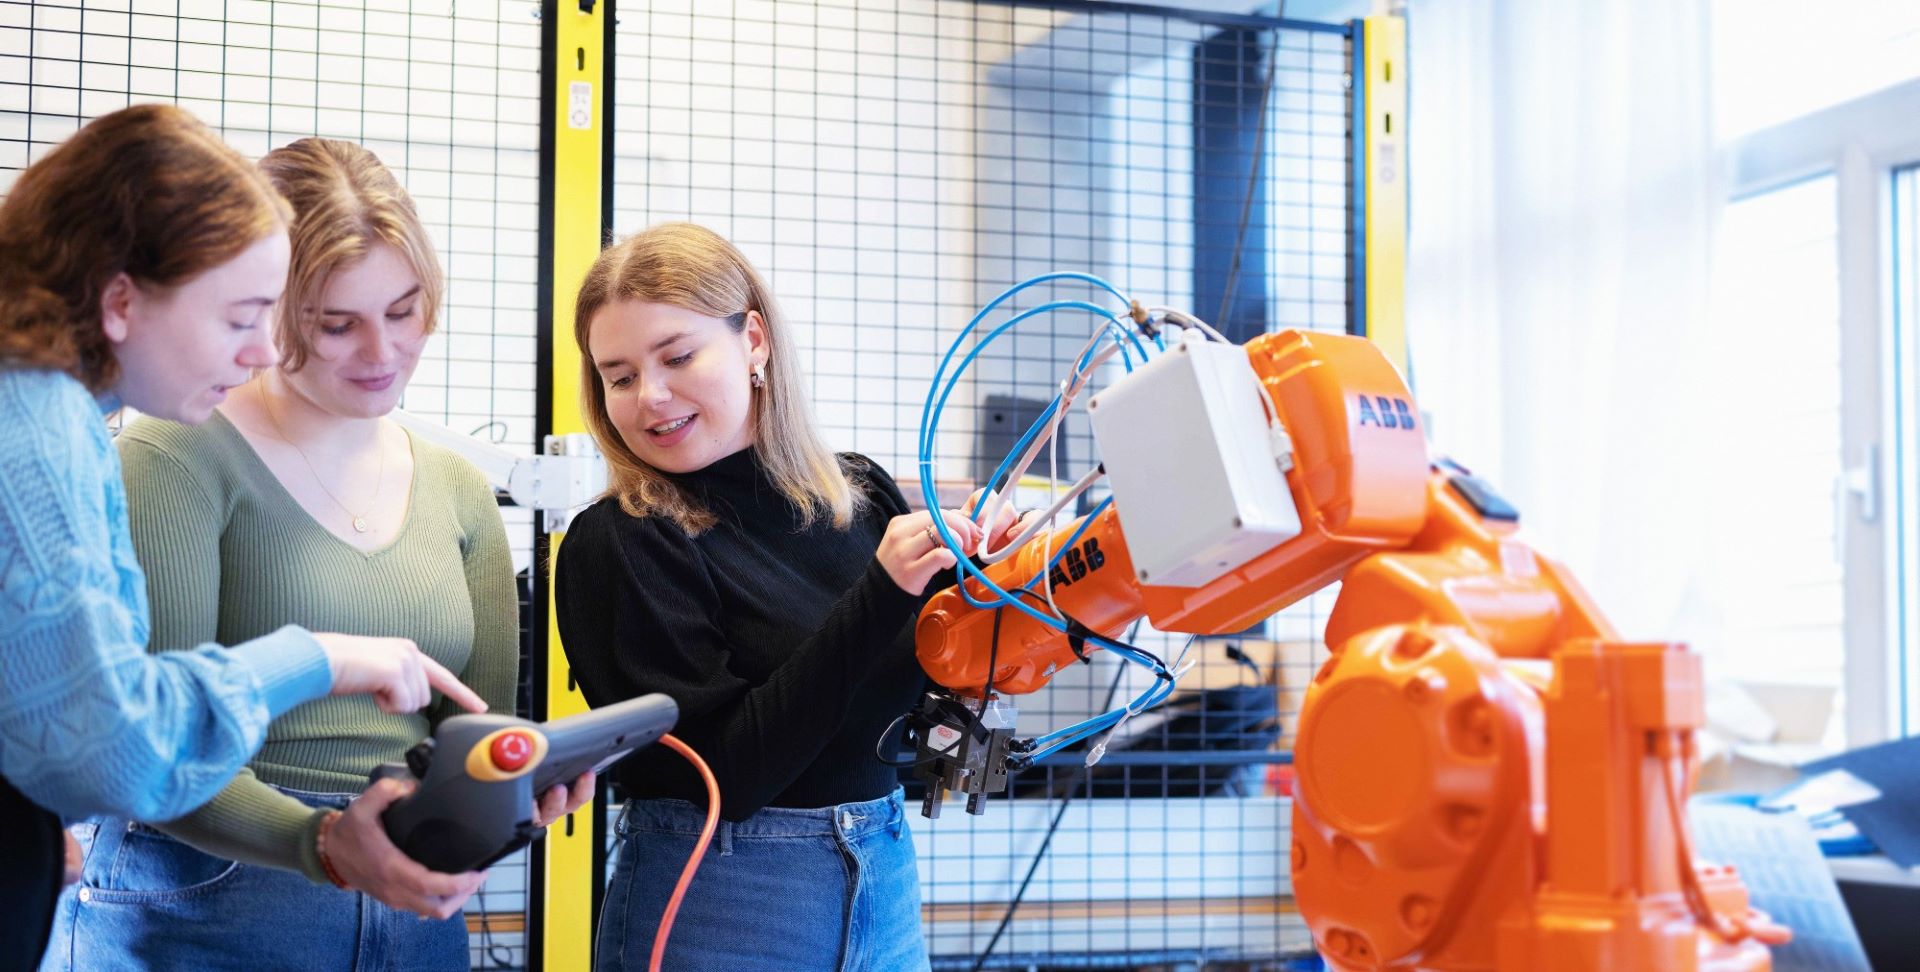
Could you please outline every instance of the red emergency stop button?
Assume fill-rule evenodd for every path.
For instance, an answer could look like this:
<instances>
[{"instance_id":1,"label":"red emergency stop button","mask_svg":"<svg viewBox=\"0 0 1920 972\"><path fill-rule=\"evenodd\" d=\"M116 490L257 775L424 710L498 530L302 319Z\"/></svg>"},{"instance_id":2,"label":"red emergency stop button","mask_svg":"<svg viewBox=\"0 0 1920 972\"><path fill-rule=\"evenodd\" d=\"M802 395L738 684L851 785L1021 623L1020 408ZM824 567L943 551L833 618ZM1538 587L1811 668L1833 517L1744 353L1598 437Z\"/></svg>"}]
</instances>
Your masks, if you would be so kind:
<instances>
[{"instance_id":1,"label":"red emergency stop button","mask_svg":"<svg viewBox=\"0 0 1920 972\"><path fill-rule=\"evenodd\" d=\"M490 747L490 758L494 766L503 771L510 772L518 770L524 767L533 754L535 747L531 736L523 731L509 731L501 734L495 738Z\"/></svg>"}]
</instances>

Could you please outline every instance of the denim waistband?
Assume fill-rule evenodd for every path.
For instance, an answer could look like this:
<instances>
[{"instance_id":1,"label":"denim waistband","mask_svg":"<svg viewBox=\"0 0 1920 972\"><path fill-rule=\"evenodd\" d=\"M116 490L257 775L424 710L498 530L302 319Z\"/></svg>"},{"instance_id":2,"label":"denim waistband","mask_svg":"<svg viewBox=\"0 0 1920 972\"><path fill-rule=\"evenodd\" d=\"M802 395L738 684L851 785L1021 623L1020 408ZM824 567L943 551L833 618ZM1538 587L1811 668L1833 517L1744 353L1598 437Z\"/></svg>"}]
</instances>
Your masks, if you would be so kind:
<instances>
[{"instance_id":1,"label":"denim waistband","mask_svg":"<svg viewBox=\"0 0 1920 972\"><path fill-rule=\"evenodd\" d=\"M272 784L267 784L275 790L311 807L320 808L344 809L358 794L350 793L331 793L301 790ZM78 822L74 826L116 829L122 829L159 834L163 832L151 825L112 815L97 815Z\"/></svg>"},{"instance_id":2,"label":"denim waistband","mask_svg":"<svg viewBox=\"0 0 1920 972\"><path fill-rule=\"evenodd\" d=\"M334 793L302 790L273 784L269 784L275 790L312 807L324 807L343 810L358 794L352 793Z\"/></svg>"},{"instance_id":3,"label":"denim waistband","mask_svg":"<svg viewBox=\"0 0 1920 972\"><path fill-rule=\"evenodd\" d=\"M818 808L765 807L740 823L720 820L718 832L723 840L764 838L831 837L855 838L884 829L897 831L904 821L903 791L896 789L890 795L872 800ZM621 837L633 832L661 833L697 836L704 826L707 811L687 801L676 799L629 800L616 826Z\"/></svg>"}]
</instances>

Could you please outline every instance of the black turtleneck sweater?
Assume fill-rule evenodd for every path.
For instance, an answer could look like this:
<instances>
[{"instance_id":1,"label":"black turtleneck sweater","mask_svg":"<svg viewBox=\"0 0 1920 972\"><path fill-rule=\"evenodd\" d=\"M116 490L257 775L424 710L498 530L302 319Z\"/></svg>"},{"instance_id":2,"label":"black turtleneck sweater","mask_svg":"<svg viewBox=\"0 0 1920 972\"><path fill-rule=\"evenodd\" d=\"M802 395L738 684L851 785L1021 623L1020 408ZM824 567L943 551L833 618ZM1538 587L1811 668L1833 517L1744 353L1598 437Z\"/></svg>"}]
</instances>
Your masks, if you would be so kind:
<instances>
[{"instance_id":1,"label":"black turtleneck sweater","mask_svg":"<svg viewBox=\"0 0 1920 972\"><path fill-rule=\"evenodd\" d=\"M844 531L824 519L803 527L798 512L775 488L749 448L690 474L674 476L718 518L717 525L692 538L665 517L630 517L613 498L602 499L574 519L560 547L556 572L557 622L575 678L590 704L600 706L655 691L670 695L681 708L675 734L702 755L718 776L724 817L737 823L766 806L809 808L879 798L897 786L897 771L875 758L875 743L895 717L913 707L925 680L913 653L911 624L924 598L901 591L874 556L888 520L909 510L897 486L885 471L858 454L841 457L850 479L871 500ZM653 746L614 768L614 778L632 798L678 797L705 806L705 787L679 754Z\"/></svg>"}]
</instances>

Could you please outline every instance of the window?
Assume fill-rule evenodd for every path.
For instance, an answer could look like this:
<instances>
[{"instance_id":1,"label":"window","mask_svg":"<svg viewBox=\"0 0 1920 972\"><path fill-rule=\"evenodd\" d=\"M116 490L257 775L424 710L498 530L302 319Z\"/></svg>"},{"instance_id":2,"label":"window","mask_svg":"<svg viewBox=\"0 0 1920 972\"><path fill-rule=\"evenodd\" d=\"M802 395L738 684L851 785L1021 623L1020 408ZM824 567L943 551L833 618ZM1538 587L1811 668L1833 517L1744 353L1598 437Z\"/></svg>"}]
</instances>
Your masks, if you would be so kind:
<instances>
[{"instance_id":1,"label":"window","mask_svg":"<svg viewBox=\"0 0 1920 972\"><path fill-rule=\"evenodd\" d=\"M1731 442L1728 500L1711 532L1725 607L1721 635L1708 649L1730 670L1761 680L1829 683L1839 677L1847 745L1859 746L1920 730L1920 630L1916 628L1914 580L1920 553L1909 533L1916 517L1912 338L1915 317L1916 167L1920 161L1920 8L1908 0L1843 0L1813 7L1776 0L1711 0L1715 120L1732 175L1720 254L1722 341L1749 416L1723 426Z\"/></svg>"},{"instance_id":2,"label":"window","mask_svg":"<svg viewBox=\"0 0 1920 972\"><path fill-rule=\"evenodd\" d=\"M1915 330L1920 324L1920 308L1915 305L1920 292L1920 167L1909 165L1894 172L1891 191L1892 231L1890 278L1894 314L1888 340L1890 399L1886 479L1892 501L1886 513L1893 543L1890 590L1892 632L1898 693L1899 735L1920 733L1920 658L1920 611L1916 604L1916 581L1920 579L1920 541L1912 531L1920 519L1920 499L1914 495L1920 484L1920 420L1916 419L1915 383L1920 374L1915 363Z\"/></svg>"},{"instance_id":3,"label":"window","mask_svg":"<svg viewBox=\"0 0 1920 972\"><path fill-rule=\"evenodd\" d=\"M1705 537L1712 546L1711 601L1720 611L1717 640L1700 645L1716 675L1743 681L1787 681L1840 688L1844 669L1843 580L1838 557L1833 489L1842 471L1839 294L1835 177L1825 175L1734 201L1725 209L1718 246L1713 311L1722 367L1709 376L1708 400L1726 403L1728 421L1713 421L1719 454L1730 458Z\"/></svg>"}]
</instances>

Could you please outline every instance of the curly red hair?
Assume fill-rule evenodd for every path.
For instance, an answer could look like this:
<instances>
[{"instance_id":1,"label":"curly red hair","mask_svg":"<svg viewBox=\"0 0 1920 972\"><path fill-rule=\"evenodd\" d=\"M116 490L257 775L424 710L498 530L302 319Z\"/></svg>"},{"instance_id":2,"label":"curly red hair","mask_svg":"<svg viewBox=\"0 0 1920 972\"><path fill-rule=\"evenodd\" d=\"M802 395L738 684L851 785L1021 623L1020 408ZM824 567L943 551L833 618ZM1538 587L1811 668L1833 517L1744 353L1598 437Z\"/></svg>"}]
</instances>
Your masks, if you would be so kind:
<instances>
[{"instance_id":1,"label":"curly red hair","mask_svg":"<svg viewBox=\"0 0 1920 972\"><path fill-rule=\"evenodd\" d=\"M107 114L88 124L20 174L0 209L0 363L64 370L96 392L112 386L120 369L102 328L101 295L120 272L145 285L172 286L229 260L263 237L286 228L292 212L259 169L186 111L170 105L140 105Z\"/></svg>"}]
</instances>

